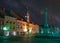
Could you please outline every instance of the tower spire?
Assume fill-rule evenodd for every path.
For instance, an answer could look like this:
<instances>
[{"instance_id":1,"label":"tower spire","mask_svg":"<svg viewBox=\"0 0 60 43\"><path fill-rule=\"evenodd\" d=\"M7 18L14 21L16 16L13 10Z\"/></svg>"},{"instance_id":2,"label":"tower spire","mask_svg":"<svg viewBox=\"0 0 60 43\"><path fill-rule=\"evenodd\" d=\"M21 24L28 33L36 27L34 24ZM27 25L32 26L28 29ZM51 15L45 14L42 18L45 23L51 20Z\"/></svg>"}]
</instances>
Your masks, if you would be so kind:
<instances>
[{"instance_id":1,"label":"tower spire","mask_svg":"<svg viewBox=\"0 0 60 43\"><path fill-rule=\"evenodd\" d=\"M27 7L27 22L30 22L30 19L29 21L30 17L29 10Z\"/></svg>"},{"instance_id":2,"label":"tower spire","mask_svg":"<svg viewBox=\"0 0 60 43\"><path fill-rule=\"evenodd\" d=\"M45 27L48 27L48 10L49 9L45 8Z\"/></svg>"},{"instance_id":3,"label":"tower spire","mask_svg":"<svg viewBox=\"0 0 60 43\"><path fill-rule=\"evenodd\" d=\"M44 13L45 18L43 19L45 19L44 30L44 35L48 35L48 28L49 30L48 25L48 9L46 7Z\"/></svg>"},{"instance_id":4,"label":"tower spire","mask_svg":"<svg viewBox=\"0 0 60 43\"><path fill-rule=\"evenodd\" d=\"M27 19L28 24L30 21L30 16L28 6L27 9L27 15L25 16Z\"/></svg>"}]
</instances>

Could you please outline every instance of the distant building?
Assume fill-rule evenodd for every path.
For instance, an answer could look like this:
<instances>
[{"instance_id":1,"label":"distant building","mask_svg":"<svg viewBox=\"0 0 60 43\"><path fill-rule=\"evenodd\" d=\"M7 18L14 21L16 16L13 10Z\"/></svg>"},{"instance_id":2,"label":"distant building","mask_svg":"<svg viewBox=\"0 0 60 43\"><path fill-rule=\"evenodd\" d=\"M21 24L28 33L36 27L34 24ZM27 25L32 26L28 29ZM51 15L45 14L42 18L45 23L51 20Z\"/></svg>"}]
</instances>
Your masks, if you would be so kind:
<instances>
[{"instance_id":1,"label":"distant building","mask_svg":"<svg viewBox=\"0 0 60 43\"><path fill-rule=\"evenodd\" d=\"M30 16L29 11L27 10L27 15L25 16L27 19L26 19L26 22L25 21L23 21L25 18L23 18L22 20L17 20L18 17L20 19L21 19L20 16L18 16L18 15L12 12L14 14L14 16L16 16L17 18L16 18L12 16L12 17L10 17L10 14L7 13L7 15L9 15L9 16L6 16L6 14L5 14L5 8L3 9L3 11L5 15L4 16L4 22L3 23L0 21L0 23L2 23L3 24L4 23L3 31L4 31L5 36L9 36L9 33L11 33L13 34L16 35L15 33L17 32L17 34L20 34L21 35L21 34L35 34L38 33L39 30L39 25L36 24L30 23L30 17L29 16ZM8 11L7 11L8 12ZM11 15L12 15L12 14Z\"/></svg>"},{"instance_id":2,"label":"distant building","mask_svg":"<svg viewBox=\"0 0 60 43\"><path fill-rule=\"evenodd\" d=\"M31 24L30 22L28 27L28 23L20 20L17 20L17 30L19 33L20 34L29 34L27 33L31 34L35 34L39 32L39 25L35 24ZM29 32L28 30L29 28Z\"/></svg>"},{"instance_id":3,"label":"distant building","mask_svg":"<svg viewBox=\"0 0 60 43\"><path fill-rule=\"evenodd\" d=\"M0 18L0 30L3 30L4 23L4 19L2 18Z\"/></svg>"},{"instance_id":4,"label":"distant building","mask_svg":"<svg viewBox=\"0 0 60 43\"><path fill-rule=\"evenodd\" d=\"M35 34L39 32L39 25L31 23L30 22L30 16L29 9L27 9L27 13L25 17L26 18L26 22L21 20L17 20L17 28L18 26L17 30L19 33L20 34L24 34L22 35L26 34L24 35L28 34L26 35L31 34Z\"/></svg>"},{"instance_id":5,"label":"distant building","mask_svg":"<svg viewBox=\"0 0 60 43\"><path fill-rule=\"evenodd\" d=\"M4 23L4 19L2 18L0 18L0 36L3 36L3 31Z\"/></svg>"},{"instance_id":6,"label":"distant building","mask_svg":"<svg viewBox=\"0 0 60 43\"><path fill-rule=\"evenodd\" d=\"M17 19L13 17L7 16L5 16L4 22L4 26L8 28L5 30L12 30L10 31L16 30L16 23Z\"/></svg>"},{"instance_id":7,"label":"distant building","mask_svg":"<svg viewBox=\"0 0 60 43\"><path fill-rule=\"evenodd\" d=\"M3 29L4 31L4 35L7 36L14 35L15 36L16 35L16 31L17 27L16 29L16 23L17 19L13 17L7 16L5 16L4 21L4 25Z\"/></svg>"}]
</instances>

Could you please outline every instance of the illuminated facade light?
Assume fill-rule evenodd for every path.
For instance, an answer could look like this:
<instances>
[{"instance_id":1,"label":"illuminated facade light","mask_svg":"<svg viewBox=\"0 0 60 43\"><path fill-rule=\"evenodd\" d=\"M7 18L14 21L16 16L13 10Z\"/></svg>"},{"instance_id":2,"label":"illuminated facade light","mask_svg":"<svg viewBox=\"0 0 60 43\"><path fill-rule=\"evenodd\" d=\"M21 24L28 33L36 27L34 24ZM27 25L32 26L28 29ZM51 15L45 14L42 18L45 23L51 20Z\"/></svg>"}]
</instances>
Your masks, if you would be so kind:
<instances>
[{"instance_id":1,"label":"illuminated facade light","mask_svg":"<svg viewBox=\"0 0 60 43\"><path fill-rule=\"evenodd\" d=\"M24 29L24 32L27 32L27 29Z\"/></svg>"},{"instance_id":2,"label":"illuminated facade light","mask_svg":"<svg viewBox=\"0 0 60 43\"><path fill-rule=\"evenodd\" d=\"M15 31L12 33L15 37L16 36L16 32Z\"/></svg>"},{"instance_id":3,"label":"illuminated facade light","mask_svg":"<svg viewBox=\"0 0 60 43\"><path fill-rule=\"evenodd\" d=\"M6 26L5 28L4 26L3 30L7 30Z\"/></svg>"},{"instance_id":4,"label":"illuminated facade light","mask_svg":"<svg viewBox=\"0 0 60 43\"><path fill-rule=\"evenodd\" d=\"M29 33L34 32L32 30L32 26L30 26L29 29Z\"/></svg>"},{"instance_id":5,"label":"illuminated facade light","mask_svg":"<svg viewBox=\"0 0 60 43\"><path fill-rule=\"evenodd\" d=\"M25 27L24 32L27 32L27 27L25 23L25 25L24 29Z\"/></svg>"},{"instance_id":6,"label":"illuminated facade light","mask_svg":"<svg viewBox=\"0 0 60 43\"><path fill-rule=\"evenodd\" d=\"M41 32L42 33L44 33L42 29Z\"/></svg>"},{"instance_id":7,"label":"illuminated facade light","mask_svg":"<svg viewBox=\"0 0 60 43\"><path fill-rule=\"evenodd\" d=\"M9 27L3 27L3 30L9 30Z\"/></svg>"},{"instance_id":8,"label":"illuminated facade light","mask_svg":"<svg viewBox=\"0 0 60 43\"><path fill-rule=\"evenodd\" d=\"M29 30L29 33L31 33L31 30Z\"/></svg>"},{"instance_id":9,"label":"illuminated facade light","mask_svg":"<svg viewBox=\"0 0 60 43\"><path fill-rule=\"evenodd\" d=\"M5 36L9 36L9 31L5 31L4 34Z\"/></svg>"}]
</instances>

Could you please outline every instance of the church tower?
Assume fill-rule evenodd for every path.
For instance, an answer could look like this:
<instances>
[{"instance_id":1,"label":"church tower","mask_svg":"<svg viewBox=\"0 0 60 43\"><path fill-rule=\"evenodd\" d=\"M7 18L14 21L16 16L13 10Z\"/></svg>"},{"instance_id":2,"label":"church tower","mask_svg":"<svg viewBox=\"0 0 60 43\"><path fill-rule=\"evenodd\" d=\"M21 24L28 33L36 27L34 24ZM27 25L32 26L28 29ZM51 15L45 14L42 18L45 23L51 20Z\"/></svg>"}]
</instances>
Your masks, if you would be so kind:
<instances>
[{"instance_id":1,"label":"church tower","mask_svg":"<svg viewBox=\"0 0 60 43\"><path fill-rule=\"evenodd\" d=\"M48 10L49 9L45 8L44 13L44 21L45 19L44 23L45 21L44 26L44 35L48 35L49 28L48 23Z\"/></svg>"},{"instance_id":2,"label":"church tower","mask_svg":"<svg viewBox=\"0 0 60 43\"><path fill-rule=\"evenodd\" d=\"M27 23L31 22L30 21L30 17L29 10L27 7L27 15L25 16L27 19Z\"/></svg>"},{"instance_id":3,"label":"church tower","mask_svg":"<svg viewBox=\"0 0 60 43\"><path fill-rule=\"evenodd\" d=\"M46 7L44 13L45 18L45 22L44 26L47 27L48 27L48 9Z\"/></svg>"}]
</instances>

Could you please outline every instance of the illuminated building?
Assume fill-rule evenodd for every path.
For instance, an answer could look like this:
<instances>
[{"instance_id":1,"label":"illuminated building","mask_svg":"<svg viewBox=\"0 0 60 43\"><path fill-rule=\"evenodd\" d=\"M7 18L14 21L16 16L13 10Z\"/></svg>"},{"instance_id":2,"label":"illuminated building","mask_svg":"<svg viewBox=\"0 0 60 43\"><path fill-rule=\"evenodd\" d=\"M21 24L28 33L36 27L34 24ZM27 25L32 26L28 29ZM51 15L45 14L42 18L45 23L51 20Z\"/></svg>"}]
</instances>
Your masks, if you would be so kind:
<instances>
[{"instance_id":1,"label":"illuminated building","mask_svg":"<svg viewBox=\"0 0 60 43\"><path fill-rule=\"evenodd\" d=\"M28 23L24 21L18 20L17 21L17 31L21 34L28 34ZM33 24L29 23L29 34L34 34L38 33L39 30L39 26L37 24Z\"/></svg>"},{"instance_id":2,"label":"illuminated building","mask_svg":"<svg viewBox=\"0 0 60 43\"><path fill-rule=\"evenodd\" d=\"M16 30L16 23L17 19L9 16L5 16L4 22L4 26L9 25L9 29L12 30Z\"/></svg>"},{"instance_id":3,"label":"illuminated building","mask_svg":"<svg viewBox=\"0 0 60 43\"><path fill-rule=\"evenodd\" d=\"M17 20L17 31L19 35L23 34L24 32L25 27L24 27L26 23L27 22L25 22L21 20Z\"/></svg>"},{"instance_id":4,"label":"illuminated building","mask_svg":"<svg viewBox=\"0 0 60 43\"><path fill-rule=\"evenodd\" d=\"M30 32L32 34L38 33L39 29L39 26L35 24L29 22L31 21L30 18L30 13L28 7L27 9L27 16L24 17L27 18L27 23L26 21L27 25L27 31L29 36ZM25 30L26 30L26 29L25 28Z\"/></svg>"},{"instance_id":5,"label":"illuminated building","mask_svg":"<svg viewBox=\"0 0 60 43\"><path fill-rule=\"evenodd\" d=\"M18 34L18 35L21 35L21 34L27 34L28 35L28 34L35 34L38 33L39 30L39 25L36 24L30 23L30 17L29 16L30 16L29 11L27 10L27 16L24 17L24 18L26 17L27 19L26 19L26 22L25 21L23 21L24 19L23 20L18 20L18 19L21 19L21 17L20 16L18 17L18 15L16 13L14 13L14 11L13 11L9 13L9 11L7 11L8 13L7 14L5 14L5 12L4 13L5 15L4 15L5 17L4 17L4 27L3 27L4 34L5 36L9 36L10 34L14 36ZM11 15L14 15L15 17L17 17L17 18L14 18L13 16L12 17L10 17L10 13L13 13L13 14L11 14ZM5 11L5 8L2 10ZM6 15L9 15L9 16L6 16ZM17 18L19 18L17 19ZM17 33L16 32L17 32Z\"/></svg>"},{"instance_id":6,"label":"illuminated building","mask_svg":"<svg viewBox=\"0 0 60 43\"><path fill-rule=\"evenodd\" d=\"M26 20L27 22L21 20L17 20L17 25L18 29L16 30L20 33L18 34L26 34L24 35L29 34L27 35L31 34L35 34L39 32L39 25L31 23L30 24L30 19L29 15L30 17L29 10L27 8L27 16L24 17L28 19Z\"/></svg>"},{"instance_id":7,"label":"illuminated building","mask_svg":"<svg viewBox=\"0 0 60 43\"><path fill-rule=\"evenodd\" d=\"M3 29L6 34L7 31L11 33L12 31L16 31L16 23L17 19L13 17L7 16L5 16L4 21L4 25ZM9 34L9 33L8 32L8 34Z\"/></svg>"}]
</instances>

